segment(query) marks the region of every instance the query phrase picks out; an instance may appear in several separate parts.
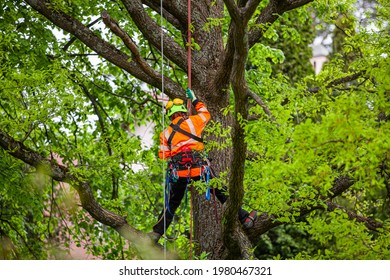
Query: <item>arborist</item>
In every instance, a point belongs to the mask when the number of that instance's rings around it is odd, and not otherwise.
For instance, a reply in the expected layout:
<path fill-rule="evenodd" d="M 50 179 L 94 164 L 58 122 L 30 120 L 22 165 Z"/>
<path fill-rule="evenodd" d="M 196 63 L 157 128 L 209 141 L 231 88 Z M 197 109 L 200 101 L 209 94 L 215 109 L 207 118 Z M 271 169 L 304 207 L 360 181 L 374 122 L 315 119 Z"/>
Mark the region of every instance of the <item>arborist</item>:
<path fill-rule="evenodd" d="M 159 158 L 168 160 L 166 189 L 167 196 L 165 207 L 161 212 L 156 223 L 153 228 L 153 232 L 149 234 L 150 238 L 156 243 L 167 229 L 172 221 L 176 210 L 179 206 L 185 194 L 187 187 L 191 180 L 196 181 L 200 180 L 205 176 L 202 176 L 208 164 L 208 162 L 202 154 L 204 147 L 202 137 L 202 133 L 206 125 L 210 119 L 210 114 L 204 103 L 200 102 L 191 89 L 187 89 L 186 93 L 197 113 L 196 115 L 187 116 L 187 110 L 182 99 L 177 98 L 169 101 L 165 107 L 166 111 L 166 115 L 170 118 L 171 123 L 160 135 L 160 143 Z M 256 210 L 250 213 L 240 208 L 238 215 L 240 221 L 245 228 L 249 228 L 253 227 L 257 214 Z M 212 189 L 218 199 L 222 204 L 227 200 L 228 196 L 220 189 Z"/>

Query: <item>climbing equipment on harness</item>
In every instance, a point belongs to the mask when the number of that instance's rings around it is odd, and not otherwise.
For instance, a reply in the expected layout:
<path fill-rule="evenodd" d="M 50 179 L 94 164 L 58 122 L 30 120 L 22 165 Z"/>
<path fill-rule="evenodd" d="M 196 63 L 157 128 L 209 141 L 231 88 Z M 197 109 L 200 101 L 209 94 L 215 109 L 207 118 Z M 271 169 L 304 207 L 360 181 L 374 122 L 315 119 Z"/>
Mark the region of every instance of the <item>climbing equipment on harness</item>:
<path fill-rule="evenodd" d="M 205 163 L 204 157 L 200 152 L 191 150 L 190 148 L 186 147 L 184 147 L 180 153 L 172 157 L 171 158 L 170 163 L 177 171 L 182 170 L 187 170 L 188 168 L 192 169 L 193 168 L 202 167 Z"/>
<path fill-rule="evenodd" d="M 202 180 L 205 182 L 206 186 L 206 192 L 205 196 L 206 200 L 210 201 L 211 199 L 211 188 L 209 184 L 211 178 L 214 178 L 215 176 L 210 165 L 210 161 L 209 161 L 206 156 L 205 163 L 202 167 L 202 171 L 201 176 Z M 213 194 L 214 210 L 215 217 L 217 222 L 219 221 L 218 211 L 217 208 L 216 195 L 215 188 L 212 188 L 213 191 L 212 196 Z"/>
<path fill-rule="evenodd" d="M 208 165 L 204 165 L 206 166 L 203 166 L 201 176 L 203 180 L 206 184 L 206 193 L 205 198 L 206 196 L 206 200 L 210 201 L 211 197 L 210 186 L 209 187 L 210 175 L 210 169 Z"/>

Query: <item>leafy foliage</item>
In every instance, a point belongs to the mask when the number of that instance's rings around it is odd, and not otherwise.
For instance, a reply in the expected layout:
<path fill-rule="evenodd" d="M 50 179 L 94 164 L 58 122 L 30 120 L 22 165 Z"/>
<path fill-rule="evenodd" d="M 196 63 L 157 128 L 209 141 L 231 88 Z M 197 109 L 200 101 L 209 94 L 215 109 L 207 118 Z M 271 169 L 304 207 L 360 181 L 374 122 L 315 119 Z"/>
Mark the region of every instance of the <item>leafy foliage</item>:
<path fill-rule="evenodd" d="M 364 27 L 354 33 L 348 32 L 341 44 L 343 49 L 335 53 L 319 76 L 305 78 L 307 83 L 290 86 L 283 76 L 257 75 L 256 88 L 261 90 L 262 96 L 266 98 L 277 121 L 277 126 L 266 121 L 252 122 L 245 126 L 249 150 L 258 155 L 249 162 L 246 169 L 246 203 L 261 211 L 279 216 L 279 221 L 285 223 L 297 223 L 296 229 L 284 230 L 279 228 L 268 234 L 268 239 L 264 237 L 258 252 L 263 257 L 266 251 L 287 258 L 294 258 L 294 252 L 282 250 L 286 244 L 291 249 L 300 247 L 299 241 L 306 244 L 304 252 L 295 251 L 297 258 L 332 259 L 359 259 L 388 258 L 388 244 L 384 244 L 382 237 L 367 231 L 364 226 L 348 221 L 348 217 L 340 211 L 330 213 L 325 216 L 317 212 L 302 224 L 295 220 L 302 208 L 314 208 L 321 205 L 320 197 L 327 194 L 332 187 L 335 179 L 342 175 L 347 175 L 355 180 L 353 187 L 342 197 L 337 199 L 338 203 L 361 214 L 387 220 L 388 214 L 388 172 L 383 170 L 388 163 L 389 157 L 389 123 L 382 118 L 389 113 L 389 95 L 388 78 L 382 77 L 382 72 L 388 70 L 388 44 L 381 42 L 386 29 L 373 34 Z M 359 71 L 368 75 L 340 87 L 326 88 L 328 81 L 342 79 Z M 262 109 L 254 107 L 251 112 L 259 113 Z M 352 52 L 359 52 L 359 56 L 349 56 Z M 278 231 L 278 239 L 270 239 Z M 295 231 L 303 229 L 303 235 Z M 308 238 L 316 242 L 306 243 Z M 375 253 L 367 248 L 376 248 Z M 348 62 L 344 56 L 349 55 Z M 317 87 L 316 91 L 309 91 Z"/>
<path fill-rule="evenodd" d="M 256 101 L 247 101 L 251 119 L 238 119 L 245 131 L 245 142 L 248 148 L 244 180 L 245 192 L 244 207 L 275 217 L 275 222 L 283 224 L 262 235 L 255 251 L 257 258 L 277 259 L 389 259 L 389 169 L 390 146 L 389 101 L 390 97 L 389 24 L 389 6 L 385 0 L 378 1 L 363 15 L 356 14 L 355 1 L 315 1 L 312 5 L 285 13 L 271 25 L 257 25 L 253 19 L 249 25 L 264 30 L 263 39 L 251 48 L 246 65 L 245 77 L 250 90 L 262 98 L 272 113 L 272 119 Z M 123 217 L 135 228 L 145 232 L 149 231 L 163 205 L 163 163 L 157 159 L 158 132 L 162 129 L 161 106 L 156 100 L 157 92 L 120 68 L 100 59 L 79 40 L 53 26 L 24 2 L 15 0 L 0 3 L 0 129 L 32 149 L 68 167 L 76 178 L 87 178 L 97 202 L 105 208 Z M 73 243 L 95 257 L 106 259 L 130 259 L 139 257 L 138 252 L 112 229 L 93 219 L 78 204 L 77 194 L 39 173 L 40 169 L 26 166 L 0 148 L 0 258 L 15 259 L 67 258 L 69 247 Z M 108 41 L 130 57 L 131 53 L 118 38 L 101 26 L 100 17 L 101 9 L 105 9 L 132 38 L 136 38 L 139 52 L 155 70 L 161 67 L 161 54 L 138 29 L 137 24 L 129 17 L 122 3 L 111 1 L 96 5 L 95 1 L 53 1 L 50 6 L 56 11 L 63 11 L 91 28 L 96 35 Z M 311 52 L 309 45 L 317 34 L 334 30 L 333 53 L 321 73 L 316 77 L 309 63 Z M 178 252 L 181 258 L 188 258 L 188 209 L 181 209 L 176 221 L 168 233 L 168 247 Z M 208 126 L 207 137 L 219 137 L 218 141 L 209 141 L 207 150 L 223 153 L 232 147 L 232 129 L 217 119 Z M 329 213 L 323 199 L 329 195 L 336 179 L 347 175 L 355 184 L 333 201 L 341 207 Z M 194 23 L 193 32 L 210 32 L 221 27 L 226 42 L 230 18 L 225 8 L 225 18 L 210 18 L 201 29 Z M 347 215 L 343 207 L 358 214 L 383 223 L 383 228 L 373 232 Z M 185 72 L 170 61 L 165 66 L 166 75 L 185 89 L 187 82 Z M 155 126 L 152 145 L 145 147 L 135 130 L 151 121 Z M 182 32 L 166 21 L 166 31 L 182 48 L 186 45 Z M 227 184 L 228 171 L 221 170 L 221 177 L 210 182 L 216 186 Z M 235 101 L 231 94 L 229 107 L 213 109 L 225 112 L 224 117 L 232 114 Z M 317 209 L 304 218 L 300 214 L 302 209 Z M 259 15 L 269 1 L 263 1 L 254 15 Z M 147 14 L 158 21 L 160 16 L 149 8 Z M 203 51 L 200 42 L 193 42 L 194 51 Z M 208 252 L 204 252 L 195 258 L 208 259 Z M 362 25 L 359 16 L 366 19 Z"/>

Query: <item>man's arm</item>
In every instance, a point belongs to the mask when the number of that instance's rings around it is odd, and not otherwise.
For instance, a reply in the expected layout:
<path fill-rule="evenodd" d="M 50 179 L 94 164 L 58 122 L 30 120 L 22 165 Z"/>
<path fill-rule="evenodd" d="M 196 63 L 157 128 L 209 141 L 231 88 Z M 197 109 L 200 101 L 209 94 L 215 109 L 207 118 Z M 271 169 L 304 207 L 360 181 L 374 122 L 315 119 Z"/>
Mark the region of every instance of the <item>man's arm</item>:
<path fill-rule="evenodd" d="M 193 118 L 195 116 L 192 116 L 192 120 L 193 119 L 196 121 L 197 125 L 198 125 L 204 128 L 205 125 L 207 124 L 211 117 L 209 112 L 206 107 L 205 104 L 199 101 L 192 90 L 188 88 L 186 91 L 186 94 L 189 99 L 190 99 L 198 114 L 197 113 L 196 118 Z"/>

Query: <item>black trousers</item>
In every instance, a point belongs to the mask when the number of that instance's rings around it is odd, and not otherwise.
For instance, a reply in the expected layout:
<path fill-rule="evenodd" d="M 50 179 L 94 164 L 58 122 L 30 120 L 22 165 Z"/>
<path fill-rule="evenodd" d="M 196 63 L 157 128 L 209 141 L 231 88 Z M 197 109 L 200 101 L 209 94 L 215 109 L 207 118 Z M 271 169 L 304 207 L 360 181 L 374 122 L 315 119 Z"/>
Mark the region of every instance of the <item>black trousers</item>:
<path fill-rule="evenodd" d="M 158 218 L 158 222 L 153 226 L 153 231 L 162 235 L 163 235 L 168 228 L 172 221 L 175 213 L 181 202 L 185 194 L 186 189 L 188 182 L 187 178 L 180 177 L 176 182 L 171 182 L 168 203 L 165 208 L 161 212 Z M 229 197 L 225 193 L 226 190 L 212 189 L 210 193 L 214 193 L 214 190 L 217 198 L 223 205 Z M 240 222 L 243 223 L 250 213 L 240 208 L 238 215 Z M 196 181 L 200 180 L 200 177 L 193 177 L 192 180 Z M 165 229 L 163 228 L 165 224 Z"/>

